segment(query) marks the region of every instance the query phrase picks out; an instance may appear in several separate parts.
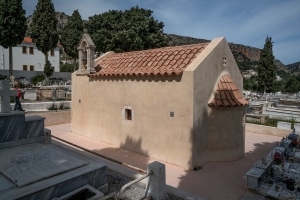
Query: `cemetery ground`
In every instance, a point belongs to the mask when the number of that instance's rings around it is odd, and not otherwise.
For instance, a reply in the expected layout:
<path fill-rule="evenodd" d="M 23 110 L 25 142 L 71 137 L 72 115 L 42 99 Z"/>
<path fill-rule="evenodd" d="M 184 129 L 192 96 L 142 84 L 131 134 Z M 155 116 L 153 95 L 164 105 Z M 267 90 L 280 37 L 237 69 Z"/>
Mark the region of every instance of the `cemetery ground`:
<path fill-rule="evenodd" d="M 250 191 L 246 186 L 246 174 L 256 161 L 262 158 L 262 156 L 267 155 L 274 145 L 281 140 L 281 137 L 248 132 L 245 132 L 245 158 L 231 162 L 209 162 L 203 165 L 201 170 L 193 171 L 186 170 L 173 164 L 160 161 L 166 165 L 166 182 L 168 186 L 167 188 L 169 192 L 177 194 L 185 199 L 190 196 L 193 199 L 205 199 L 209 200 L 220 199 L 240 199 L 244 200 L 257 199 L 264 199 L 266 198 Z M 146 170 L 149 163 L 155 161 L 155 159 L 121 148 L 105 143 L 87 138 L 70 132 L 70 123 L 45 127 L 51 130 L 52 135 L 95 152 L 134 166 Z M 138 172 L 101 158 L 96 156 L 99 159 L 107 163 L 107 167 L 113 171 L 124 175 L 130 179 L 134 179 L 141 176 Z M 121 179 L 115 179 L 114 183 L 119 182 L 115 180 L 124 181 Z M 53 138 L 54 143 L 58 143 L 57 140 Z M 65 144 L 59 142 L 67 147 L 71 145 Z M 133 188 L 132 191 L 140 189 L 138 188 Z M 128 139 L 128 142 L 133 142 L 132 140 Z M 82 152 L 84 150 L 77 149 Z"/>

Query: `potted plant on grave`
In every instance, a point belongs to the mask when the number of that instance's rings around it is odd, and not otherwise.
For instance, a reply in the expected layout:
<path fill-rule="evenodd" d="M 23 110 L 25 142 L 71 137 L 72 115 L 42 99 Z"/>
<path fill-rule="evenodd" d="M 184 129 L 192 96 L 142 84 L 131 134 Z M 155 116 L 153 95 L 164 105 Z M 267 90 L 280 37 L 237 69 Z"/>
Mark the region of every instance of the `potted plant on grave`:
<path fill-rule="evenodd" d="M 284 160 L 284 157 L 280 154 L 282 153 L 276 152 L 275 153 L 273 157 L 274 164 L 275 162 L 277 166 L 278 165 L 283 164 Z"/>
<path fill-rule="evenodd" d="M 275 153 L 273 156 L 273 162 L 274 164 L 272 166 L 272 170 L 273 178 L 275 179 L 279 177 L 281 175 L 283 166 L 284 158 L 281 154 L 282 153 L 276 152 Z"/>

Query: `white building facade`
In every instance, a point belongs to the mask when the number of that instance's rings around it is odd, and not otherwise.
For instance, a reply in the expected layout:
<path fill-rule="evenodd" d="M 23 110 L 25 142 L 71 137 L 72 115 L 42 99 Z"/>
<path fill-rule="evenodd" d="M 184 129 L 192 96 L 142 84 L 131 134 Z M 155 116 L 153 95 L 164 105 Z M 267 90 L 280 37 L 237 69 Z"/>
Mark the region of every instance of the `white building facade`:
<path fill-rule="evenodd" d="M 28 71 L 42 71 L 44 70 L 45 60 L 45 56 L 42 52 L 38 50 L 35 44 L 36 43 L 33 43 L 31 38 L 25 37 L 22 43 L 12 48 L 13 52 L 13 70 Z M 56 48 L 48 52 L 48 60 L 50 61 L 51 65 L 54 70 L 54 72 L 59 72 L 60 70 L 60 54 L 59 47 L 56 47 Z M 0 46 L 0 57 L 1 55 L 0 64 L 0 69 L 4 70 L 8 70 L 9 68 L 9 48 L 5 49 L 4 47 Z"/>

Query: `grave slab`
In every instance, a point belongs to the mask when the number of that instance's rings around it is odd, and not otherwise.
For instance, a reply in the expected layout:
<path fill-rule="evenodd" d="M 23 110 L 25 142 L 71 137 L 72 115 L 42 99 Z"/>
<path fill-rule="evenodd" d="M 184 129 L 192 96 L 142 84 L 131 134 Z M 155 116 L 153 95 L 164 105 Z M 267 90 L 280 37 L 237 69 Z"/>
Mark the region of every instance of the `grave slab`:
<path fill-rule="evenodd" d="M 278 121 L 277 126 L 277 128 L 281 129 L 290 130 L 291 130 L 291 123 L 287 122 L 284 122 Z"/>
<path fill-rule="evenodd" d="M 51 199 L 61 196 L 87 184 L 88 184 L 96 188 L 105 184 L 106 182 L 106 166 L 98 161 L 50 143 L 35 143 L 2 149 L 0 152 L 0 176 L 0 199 L 18 199 L 23 200 L 32 199 L 30 200 Z"/>
<path fill-rule="evenodd" d="M 9 179 L 13 182 L 19 187 L 44 179 L 57 174 L 77 168 L 88 164 L 88 162 L 80 160 L 80 159 L 70 153 L 62 152 L 56 146 L 52 146 L 40 144 L 29 144 L 27 145 L 18 146 L 7 149 L 2 149 L 0 152 L 1 161 L 0 162 L 0 171 Z"/>

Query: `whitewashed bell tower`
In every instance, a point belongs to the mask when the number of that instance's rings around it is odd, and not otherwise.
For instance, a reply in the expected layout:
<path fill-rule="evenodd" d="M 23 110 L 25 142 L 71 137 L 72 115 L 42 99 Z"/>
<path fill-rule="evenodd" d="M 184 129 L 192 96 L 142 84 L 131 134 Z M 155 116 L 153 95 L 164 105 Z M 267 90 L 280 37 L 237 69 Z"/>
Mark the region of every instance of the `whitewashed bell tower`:
<path fill-rule="evenodd" d="M 78 49 L 79 57 L 79 68 L 77 72 L 77 74 L 86 74 L 95 73 L 94 63 L 95 47 L 96 47 L 91 38 L 89 34 L 85 33 L 84 33 L 80 41 Z"/>

